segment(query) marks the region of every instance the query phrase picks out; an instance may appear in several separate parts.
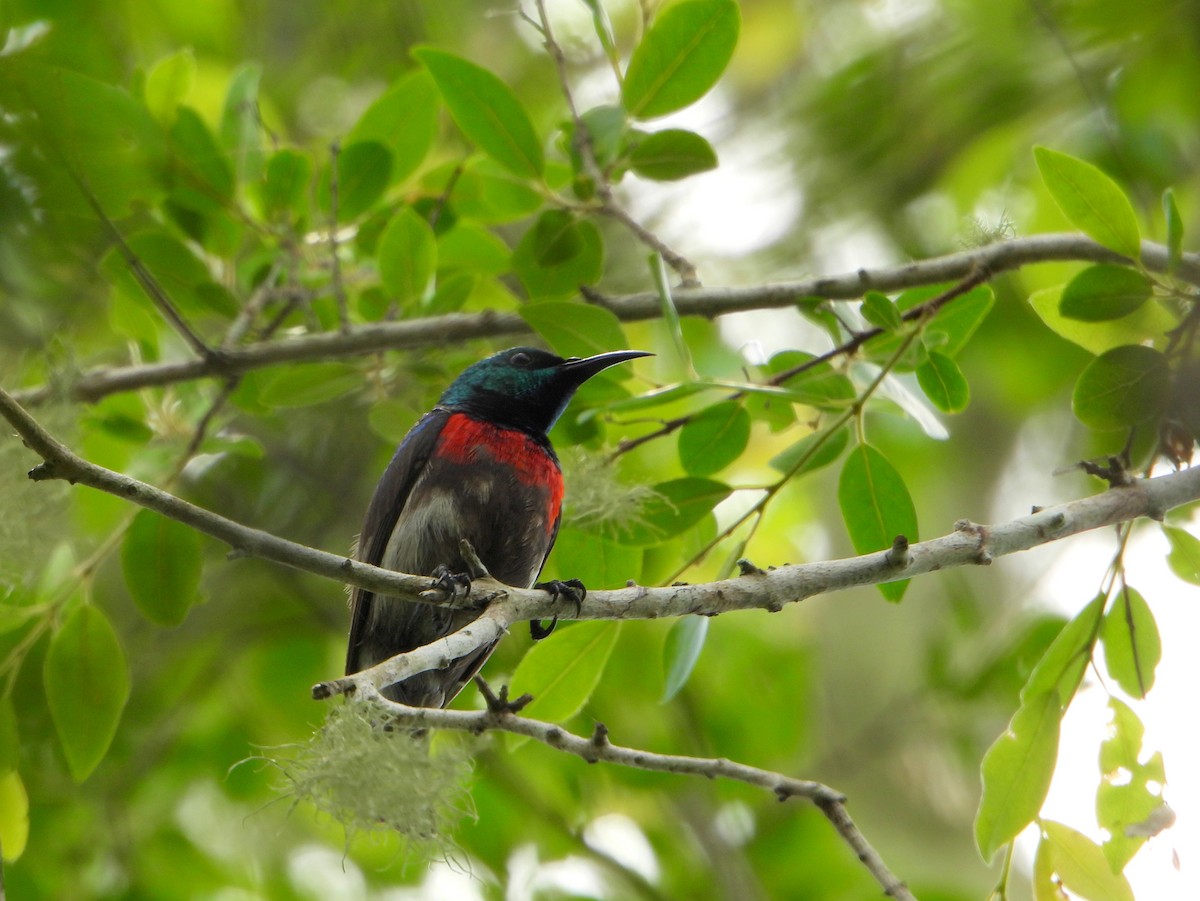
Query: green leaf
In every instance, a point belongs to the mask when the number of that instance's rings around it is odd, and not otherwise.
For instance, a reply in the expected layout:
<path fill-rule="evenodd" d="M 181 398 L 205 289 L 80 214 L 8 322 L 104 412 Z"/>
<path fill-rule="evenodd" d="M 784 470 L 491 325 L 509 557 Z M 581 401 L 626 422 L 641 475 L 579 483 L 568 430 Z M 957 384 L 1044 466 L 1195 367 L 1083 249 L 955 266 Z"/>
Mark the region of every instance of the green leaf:
<path fill-rule="evenodd" d="M 1117 319 L 1130 315 L 1143 305 L 1152 295 L 1153 286 L 1149 278 L 1142 273 L 1124 266 L 1101 264 L 1086 268 L 1076 275 L 1063 290 L 1059 305 L 1060 313 L 1065 317 L 1082 321 L 1093 322 Z"/>
<path fill-rule="evenodd" d="M 402 207 L 392 218 L 379 240 L 377 247 L 377 258 L 381 281 L 388 292 L 405 312 L 424 302 L 431 294 L 437 262 L 437 244 L 432 227 L 410 207 Z"/>
<path fill-rule="evenodd" d="M 780 433 L 794 425 L 797 421 L 797 416 L 791 399 L 787 397 L 756 393 L 752 393 L 745 398 L 745 408 L 753 420 L 765 422 L 772 433 Z"/>
<path fill-rule="evenodd" d="M 0 772 L 15 769 L 19 761 L 20 744 L 17 720 L 12 700 L 10 696 L 2 696 L 0 700 Z"/>
<path fill-rule="evenodd" d="M 955 357 L 966 345 L 990 312 L 995 302 L 994 292 L 989 285 L 981 285 L 964 294 L 942 308 L 925 329 L 924 342 L 929 348 L 937 350 L 949 357 Z M 899 310 L 906 311 L 942 293 L 948 286 L 943 285 L 918 288 L 903 292 L 895 301 Z"/>
<path fill-rule="evenodd" d="M 1140 260 L 1140 235 L 1136 216 L 1129 200 L 1116 182 L 1095 166 L 1065 154 L 1038 145 L 1033 151 L 1042 178 L 1054 200 L 1071 223 L 1100 244 L 1135 261 Z"/>
<path fill-rule="evenodd" d="M 136 514 L 122 542 L 121 556 L 122 568 L 127 588 L 142 614 L 156 625 L 175 626 L 181 623 L 197 599 L 201 571 L 200 542 L 198 534 L 188 526 L 144 508 Z"/>
<path fill-rule="evenodd" d="M 1110 868 L 1101 848 L 1081 833 L 1063 824 L 1052 821 L 1042 821 L 1041 828 L 1044 836 L 1050 847 L 1050 858 L 1055 871 L 1067 889 L 1091 901 L 1136 901 L 1132 889 L 1123 873 L 1114 873 Z"/>
<path fill-rule="evenodd" d="M 537 212 L 543 205 L 543 198 L 528 181 L 518 177 L 489 158 L 473 157 L 460 169 L 458 163 L 449 163 L 430 172 L 421 180 L 422 190 L 438 197 L 450 190 L 453 201 L 453 208 L 461 218 L 469 218 L 483 225 L 508 223 L 523 219 Z M 449 181 L 456 173 L 458 178 L 451 186 Z"/>
<path fill-rule="evenodd" d="M 314 405 L 326 402 L 361 387 L 363 379 L 360 371 L 352 365 L 339 362 L 323 362 L 302 364 L 281 368 L 263 381 L 258 398 L 261 403 L 271 407 L 297 407 Z"/>
<path fill-rule="evenodd" d="M 578 122 L 570 119 L 564 123 L 556 143 L 570 163 L 572 174 L 571 188 L 576 197 L 582 200 L 592 200 L 596 193 L 596 183 L 594 170 L 582 154 L 583 146 L 579 138 L 580 128 L 587 135 L 586 140 L 596 165 L 602 172 L 610 173 L 613 181 L 619 181 L 628 167 L 628 160 L 618 159 L 626 149 L 626 137 L 628 133 L 628 118 L 624 109 L 618 105 L 602 105 L 587 110 L 580 115 Z"/>
<path fill-rule="evenodd" d="M 902 326 L 903 322 L 898 308 L 892 300 L 882 293 L 875 291 L 868 291 L 864 297 L 861 307 L 861 313 L 864 319 L 873 325 L 888 331 L 896 331 Z"/>
<path fill-rule="evenodd" d="M 658 296 L 662 320 L 671 337 L 683 371 L 691 378 L 698 378 L 672 291 L 669 274 L 661 253 L 653 252 L 648 255 L 647 261 L 655 290 Z"/>
<path fill-rule="evenodd" d="M 1059 310 L 1064 286 L 1058 286 L 1033 292 L 1029 297 L 1030 305 L 1047 326 L 1057 334 L 1094 354 L 1099 355 L 1116 347 L 1158 338 L 1177 324 L 1171 314 L 1159 304 L 1144 304 L 1131 314 L 1120 319 L 1086 324 L 1064 317 Z"/>
<path fill-rule="evenodd" d="M 480 276 L 495 276 L 505 273 L 510 267 L 511 251 L 499 237 L 479 225 L 460 221 L 454 228 L 438 237 L 438 261 L 441 268 L 464 268 Z"/>
<path fill-rule="evenodd" d="M 873 447 L 863 444 L 850 452 L 843 466 L 838 485 L 838 499 L 844 521 L 856 552 L 860 555 L 891 548 L 895 538 L 902 535 L 912 542 L 918 541 L 918 523 L 913 502 L 903 479 L 882 453 Z M 882 583 L 877 586 L 887 600 L 897 603 L 903 596 L 909 580 Z"/>
<path fill-rule="evenodd" d="M 640 545 L 655 545 L 683 532 L 700 521 L 718 504 L 730 495 L 731 489 L 724 483 L 702 478 L 688 477 L 660 483 L 654 486 L 654 495 L 646 502 L 638 521 L 634 522 L 626 533 L 616 536 L 621 543 Z"/>
<path fill-rule="evenodd" d="M 1169 371 L 1164 355 L 1156 349 L 1139 345 L 1125 345 L 1105 352 L 1086 367 L 1077 380 L 1072 399 L 1072 408 L 1077 418 L 1086 425 L 1099 430 L 1125 428 L 1158 417 L 1166 407 L 1170 394 Z"/>
<path fill-rule="evenodd" d="M 1096 796 L 1097 823 L 1110 834 L 1102 846 L 1111 871 L 1119 873 L 1151 835 L 1156 835 L 1158 822 L 1168 826 L 1172 820 L 1160 794 L 1166 779 L 1161 753 L 1154 754 L 1144 764 L 1141 760 L 1144 727 L 1134 711 L 1120 700 L 1109 698 L 1111 718 L 1107 736 L 1101 745 L 1100 756 L 1101 783 Z"/>
<path fill-rule="evenodd" d="M 220 125 L 219 136 L 222 144 L 234 161 L 234 168 L 240 183 L 255 181 L 262 172 L 263 155 L 258 103 L 258 98 L 261 70 L 257 64 L 244 64 L 234 73 L 226 98 Z"/>
<path fill-rule="evenodd" d="M 39 126 L 38 143 L 46 143 L 48 152 L 66 159 L 83 180 L 101 208 L 113 219 L 129 214 L 135 202 L 153 202 L 161 196 L 165 185 L 166 147 L 163 133 L 145 106 L 120 89 L 72 71 L 32 65 L 6 68 L 0 78 L 0 85 L 13 91 L 36 112 Z M 58 178 L 39 184 L 38 208 L 95 217 L 78 187 L 69 178 Z"/>
<path fill-rule="evenodd" d="M 608 351 L 623 349 L 628 346 L 622 327 L 615 314 L 605 308 L 588 304 L 567 302 L 540 302 L 521 307 L 519 314 L 556 352 L 565 357 L 585 357 Z"/>
<path fill-rule="evenodd" d="M 373 403 L 368 412 L 368 424 L 373 432 L 386 442 L 395 445 L 400 443 L 414 424 L 415 417 L 412 410 L 406 405 L 389 397 Z"/>
<path fill-rule="evenodd" d="M 739 401 L 726 401 L 706 408 L 689 420 L 679 432 L 678 447 L 680 461 L 687 474 L 699 476 L 710 475 L 723 469 L 738 458 L 749 442 L 752 419 Z"/>
<path fill-rule="evenodd" d="M 545 166 L 542 146 L 526 110 L 512 90 L 498 77 L 486 69 L 455 55 L 428 47 L 413 50 L 413 55 L 424 65 L 433 78 L 459 129 L 493 159 L 517 175 L 529 178 L 540 178 Z"/>
<path fill-rule="evenodd" d="M 77 565 L 72 544 L 68 541 L 63 540 L 55 544 L 42 568 L 33 596 L 38 599 L 48 598 L 73 588 L 78 584 L 78 576 L 75 569 Z"/>
<path fill-rule="evenodd" d="M 618 66 L 620 57 L 611 21 L 601 0 L 582 0 L 592 13 L 593 28 L 610 63 L 615 70 Z"/>
<path fill-rule="evenodd" d="M 312 165 L 309 157 L 292 149 L 284 148 L 273 154 L 267 162 L 265 183 L 263 189 L 263 201 L 267 214 L 272 215 L 287 210 L 297 211 L 302 205 L 312 172 Z"/>
<path fill-rule="evenodd" d="M 533 247 L 534 260 L 539 267 L 549 267 L 567 263 L 583 252 L 584 241 L 572 215 L 564 210 L 548 210 L 540 216 L 534 226 Z"/>
<path fill-rule="evenodd" d="M 1039 838 L 1039 843 L 1035 855 L 1033 867 L 1032 882 L 1033 901 L 1067 901 L 1055 876 L 1051 856 L 1051 845 L 1043 838 Z"/>
<path fill-rule="evenodd" d="M 681 129 L 666 129 L 638 139 L 629 157 L 630 165 L 634 172 L 645 178 L 657 181 L 673 181 L 716 168 L 718 164 L 716 153 L 706 139 L 693 132 Z"/>
<path fill-rule="evenodd" d="M 816 432 L 807 435 L 771 459 L 768 465 L 781 472 L 795 477 L 831 464 L 841 455 L 849 441 L 849 429 L 843 426 L 829 435 L 824 431 Z"/>
<path fill-rule="evenodd" d="M 613 589 L 625 586 L 632 573 L 640 572 L 643 560 L 643 549 L 620 544 L 584 527 L 568 526 L 563 527 L 558 534 L 548 566 L 552 578 L 581 580 L 589 589 Z"/>
<path fill-rule="evenodd" d="M 79 783 L 86 779 L 103 758 L 113 738 L 130 690 L 130 678 L 124 654 L 116 634 L 105 615 L 91 603 L 77 606 L 51 639 L 44 662 L 43 677 L 48 705 L 73 778 Z"/>
<path fill-rule="evenodd" d="M 1126 586 L 1116 597 L 1103 622 L 1101 633 L 1108 673 L 1126 693 L 1133 697 L 1144 697 L 1153 685 L 1156 667 L 1161 657 L 1161 642 L 1156 622 L 1149 606 L 1139 592 Z"/>
<path fill-rule="evenodd" d="M 0 635 L 19 629 L 31 620 L 43 614 L 41 610 L 35 607 L 19 606 L 7 603 L 0 603 Z M 1 764 L 0 769 L 4 768 Z"/>
<path fill-rule="evenodd" d="M 186 187 L 203 193 L 206 198 L 213 198 L 223 202 L 232 198 L 234 191 L 234 178 L 228 161 L 209 128 L 193 109 L 181 106 L 175 113 L 175 120 L 170 131 L 171 148 L 174 154 L 175 162 L 180 168 L 178 180 Z"/>
<path fill-rule="evenodd" d="M 1032 696 L 1025 701 L 1013 716 L 1008 728 L 993 744 L 984 757 L 981 765 L 982 795 L 975 822 L 976 844 L 985 862 L 990 862 L 997 850 L 1011 841 L 1038 815 L 1049 788 L 1057 758 L 1061 705 L 1057 692 L 1050 691 Z"/>
<path fill-rule="evenodd" d="M 449 274 L 438 280 L 437 287 L 427 306 L 428 315 L 440 315 L 461 310 L 477 285 L 479 280 L 475 273 L 459 271 Z"/>
<path fill-rule="evenodd" d="M 373 141 L 364 141 L 347 145 L 339 152 L 336 159 L 337 187 L 337 218 L 340 223 L 352 220 L 368 210 L 381 198 L 389 183 L 392 163 L 390 151 L 383 144 Z M 332 210 L 333 190 L 331 174 L 328 167 L 322 177 L 318 194 L 320 206 L 325 211 Z"/>
<path fill-rule="evenodd" d="M 663 664 L 665 676 L 665 687 L 660 703 L 666 703 L 674 698 L 683 687 L 692 673 L 702 651 L 708 634 L 709 618 L 701 616 L 685 616 L 677 619 L 667 634 L 663 652 Z"/>
<path fill-rule="evenodd" d="M 983 285 L 975 288 L 941 308 L 924 330 L 923 344 L 913 346 L 923 353 L 924 349 L 935 350 L 949 357 L 955 357 L 966 345 L 987 316 L 994 304 L 994 295 L 989 285 Z M 895 299 L 896 308 L 903 313 L 943 293 L 950 285 L 930 285 L 905 291 Z M 886 334 L 870 340 L 866 346 L 869 357 L 874 360 L 889 360 L 894 356 L 904 338 L 898 334 Z M 923 356 L 908 363 L 908 369 L 924 361 Z"/>
<path fill-rule="evenodd" d="M 213 311 L 201 287 L 213 283 L 207 266 L 185 243 L 166 231 L 151 230 L 131 235 L 126 240 L 127 246 L 171 301 L 186 315 Z M 101 270 L 120 292 L 143 308 L 154 310 L 154 315 L 159 316 L 141 283 L 134 275 L 119 248 L 113 247 L 101 262 Z"/>
<path fill-rule="evenodd" d="M 937 351 L 930 351 L 926 362 L 917 367 L 916 373 L 919 384 L 931 403 L 940 410 L 947 413 L 961 412 L 968 404 L 970 395 L 968 383 L 958 366 L 952 358 Z"/>
<path fill-rule="evenodd" d="M 776 376 L 805 364 L 806 369 L 788 378 L 780 384 L 792 401 L 820 409 L 833 410 L 843 410 L 857 395 L 854 385 L 846 375 L 835 370 L 828 361 L 809 366 L 816 357 L 804 351 L 787 350 L 773 355 L 767 365 L 767 371 Z"/>
<path fill-rule="evenodd" d="M 688 106 L 708 92 L 718 80 L 732 56 L 738 37 L 741 20 L 737 3 L 732 0 L 687 0 L 667 8 L 655 21 L 633 52 L 622 87 L 623 104 L 632 117 L 642 119 L 656 118 Z"/>
<path fill-rule="evenodd" d="M 6 772 L 0 769 L 0 849 L 3 853 L 3 862 L 15 862 L 23 853 L 27 844 L 29 829 L 29 802 L 27 793 L 23 782 L 15 769 L 10 769 Z"/>
<path fill-rule="evenodd" d="M 689 381 L 670 384 L 648 390 L 642 394 L 612 403 L 608 409 L 622 412 L 641 411 L 663 407 L 707 390 L 727 390 L 722 386 L 703 381 Z"/>
<path fill-rule="evenodd" d="M 1173 275 L 1176 271 L 1182 258 L 1182 242 L 1184 231 L 1183 221 L 1175 201 L 1173 189 L 1168 189 L 1164 192 L 1162 200 L 1167 229 L 1168 264 L 1167 273 Z"/>
<path fill-rule="evenodd" d="M 628 131 L 628 119 L 625 109 L 618 105 L 602 105 L 590 109 L 581 114 L 580 118 L 586 128 L 596 162 L 602 168 L 606 168 L 614 162 L 621 151 L 625 137 Z M 577 159 L 577 150 L 572 145 L 569 149 L 572 159 L 572 163 L 577 173 L 584 170 L 581 159 Z M 572 140 L 574 132 L 574 123 L 568 123 L 566 134 Z"/>
<path fill-rule="evenodd" d="M 534 699 L 522 712 L 529 717 L 562 724 L 579 712 L 590 697 L 599 681 L 619 634 L 621 623 L 590 621 L 561 627 L 549 638 L 533 645 L 522 659 L 513 675 L 511 694 L 516 697 L 528 692 Z"/>
<path fill-rule="evenodd" d="M 1074 695 L 1092 655 L 1092 650 L 1098 635 L 1106 599 L 1104 595 L 1099 595 L 1063 627 L 1031 672 L 1021 692 L 1021 700 L 1026 703 L 1030 698 L 1053 691 L 1064 703 L 1068 703 Z"/>
<path fill-rule="evenodd" d="M 195 56 L 191 48 L 185 48 L 160 60 L 153 65 L 146 76 L 144 95 L 146 106 L 160 123 L 167 125 L 172 121 L 177 107 L 190 91 L 195 82 L 196 70 Z"/>
<path fill-rule="evenodd" d="M 109 435 L 120 440 L 143 445 L 153 437 L 154 432 L 146 422 L 146 411 L 144 406 L 139 400 L 132 398 L 122 398 L 116 395 L 111 395 L 90 408 L 81 418 L 88 426 L 97 428 Z"/>
<path fill-rule="evenodd" d="M 589 220 L 579 220 L 572 223 L 569 246 L 576 251 L 569 257 L 550 264 L 539 263 L 539 255 L 544 253 L 547 237 L 555 234 L 555 226 L 561 222 L 555 211 L 546 211 L 524 235 L 512 255 L 512 266 L 533 299 L 558 298 L 578 293 L 580 286 L 596 283 L 603 272 L 604 250 L 601 235 L 595 224 Z"/>
<path fill-rule="evenodd" d="M 435 83 L 427 71 L 415 71 L 404 76 L 369 106 L 347 136 L 347 143 L 370 141 L 382 143 L 391 153 L 390 181 L 394 183 L 405 180 L 418 169 L 429 153 L 437 134 L 439 97 Z"/>
<path fill-rule="evenodd" d="M 1163 531 L 1169 542 L 1171 549 L 1167 558 L 1168 565 L 1178 578 L 1194 585 L 1200 585 L 1200 539 L 1180 528 L 1163 525 Z"/>

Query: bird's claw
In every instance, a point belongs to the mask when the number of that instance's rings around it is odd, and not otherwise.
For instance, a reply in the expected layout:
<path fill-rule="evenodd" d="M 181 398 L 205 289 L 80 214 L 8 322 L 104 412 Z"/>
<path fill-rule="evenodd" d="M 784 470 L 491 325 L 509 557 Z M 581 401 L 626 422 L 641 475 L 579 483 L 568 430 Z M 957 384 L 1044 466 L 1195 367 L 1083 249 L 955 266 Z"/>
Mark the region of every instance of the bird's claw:
<path fill-rule="evenodd" d="M 550 593 L 555 603 L 559 603 L 565 600 L 575 604 L 575 612 L 577 616 L 581 613 L 583 603 L 587 594 L 587 589 L 579 579 L 570 579 L 568 580 L 552 580 L 545 582 L 537 583 L 532 587 Z"/>
<path fill-rule="evenodd" d="M 453 602 L 462 600 L 470 596 L 472 584 L 470 576 L 465 573 L 454 573 L 445 565 L 440 565 L 433 570 L 431 588 L 442 592 L 447 599 Z"/>
<path fill-rule="evenodd" d="M 552 580 L 535 584 L 533 588 L 546 591 L 551 594 L 555 603 L 560 603 L 565 599 L 575 605 L 576 617 L 581 612 L 583 601 L 586 597 L 587 591 L 583 583 L 577 579 L 568 580 Z M 544 628 L 539 620 L 530 620 L 530 627 L 531 636 L 534 641 L 539 641 L 549 636 L 553 632 L 559 616 L 555 614 L 549 626 Z"/>
<path fill-rule="evenodd" d="M 508 696 L 509 688 L 507 684 L 501 686 L 499 693 L 495 693 L 481 676 L 475 675 L 474 680 L 485 700 L 488 711 L 494 714 L 514 714 L 518 713 L 533 700 L 533 695 L 526 693 L 515 699 L 510 700 Z"/>

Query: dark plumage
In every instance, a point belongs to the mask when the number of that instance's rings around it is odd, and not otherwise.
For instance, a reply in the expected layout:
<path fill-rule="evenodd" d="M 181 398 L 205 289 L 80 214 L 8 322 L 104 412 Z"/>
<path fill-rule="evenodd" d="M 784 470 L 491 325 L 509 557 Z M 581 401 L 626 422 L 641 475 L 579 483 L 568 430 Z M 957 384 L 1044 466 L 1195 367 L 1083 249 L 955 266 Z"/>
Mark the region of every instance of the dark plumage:
<path fill-rule="evenodd" d="M 492 575 L 508 585 L 532 587 L 555 540 L 564 489 L 558 461 L 546 435 L 581 383 L 607 367 L 646 354 L 628 350 L 568 361 L 534 347 L 505 350 L 469 367 L 446 389 L 437 406 L 423 417 L 404 438 L 376 488 L 358 542 L 356 559 L 407 573 L 432 575 L 441 566 L 456 574 L 469 571 L 459 549 L 460 540 L 467 539 Z M 348 675 L 453 632 L 475 619 L 479 613 L 401 601 L 356 588 L 351 591 L 351 622 L 346 669 Z M 495 645 L 488 645 L 442 669 L 419 674 L 385 689 L 384 696 L 412 706 L 443 707 L 479 669 Z"/>

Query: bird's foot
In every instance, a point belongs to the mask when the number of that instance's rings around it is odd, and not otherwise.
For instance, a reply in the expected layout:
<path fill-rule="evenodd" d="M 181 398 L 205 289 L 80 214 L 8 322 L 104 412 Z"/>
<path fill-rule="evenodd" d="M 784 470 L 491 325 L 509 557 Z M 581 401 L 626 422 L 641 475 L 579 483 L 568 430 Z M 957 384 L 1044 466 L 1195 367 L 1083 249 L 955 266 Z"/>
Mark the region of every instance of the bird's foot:
<path fill-rule="evenodd" d="M 565 600 L 575 605 L 575 612 L 577 616 L 581 611 L 583 601 L 586 597 L 587 591 L 583 583 L 577 579 L 568 580 L 553 580 L 534 584 L 533 588 L 546 591 L 551 594 L 555 603 L 560 603 Z M 559 615 L 555 614 L 549 626 L 544 628 L 539 620 L 530 620 L 531 637 L 536 641 L 543 639 L 552 633 L 557 623 Z"/>
<path fill-rule="evenodd" d="M 498 694 L 492 691 L 487 682 L 481 676 L 475 675 L 474 680 L 484 698 L 488 711 L 495 714 L 518 713 L 533 700 L 533 696 L 526 693 L 515 699 L 509 699 L 508 694 L 509 688 L 507 684 L 502 685 Z"/>
<path fill-rule="evenodd" d="M 431 588 L 442 592 L 445 598 L 452 603 L 460 602 L 470 596 L 472 583 L 469 575 L 465 573 L 454 573 L 445 565 L 439 565 L 432 572 Z"/>

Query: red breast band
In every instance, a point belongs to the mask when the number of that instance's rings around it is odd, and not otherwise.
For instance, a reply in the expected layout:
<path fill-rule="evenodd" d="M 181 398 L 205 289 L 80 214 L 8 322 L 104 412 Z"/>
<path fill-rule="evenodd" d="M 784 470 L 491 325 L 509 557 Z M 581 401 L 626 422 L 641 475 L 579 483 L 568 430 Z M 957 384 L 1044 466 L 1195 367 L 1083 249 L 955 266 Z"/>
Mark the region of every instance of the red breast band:
<path fill-rule="evenodd" d="M 520 430 L 506 428 L 474 418 L 462 413 L 454 413 L 447 420 L 440 435 L 436 455 L 453 462 L 468 465 L 479 463 L 496 462 L 512 468 L 522 483 L 543 488 L 548 491 L 547 530 L 551 530 L 560 513 L 564 490 L 563 481 L 560 468 L 544 447 Z"/>

